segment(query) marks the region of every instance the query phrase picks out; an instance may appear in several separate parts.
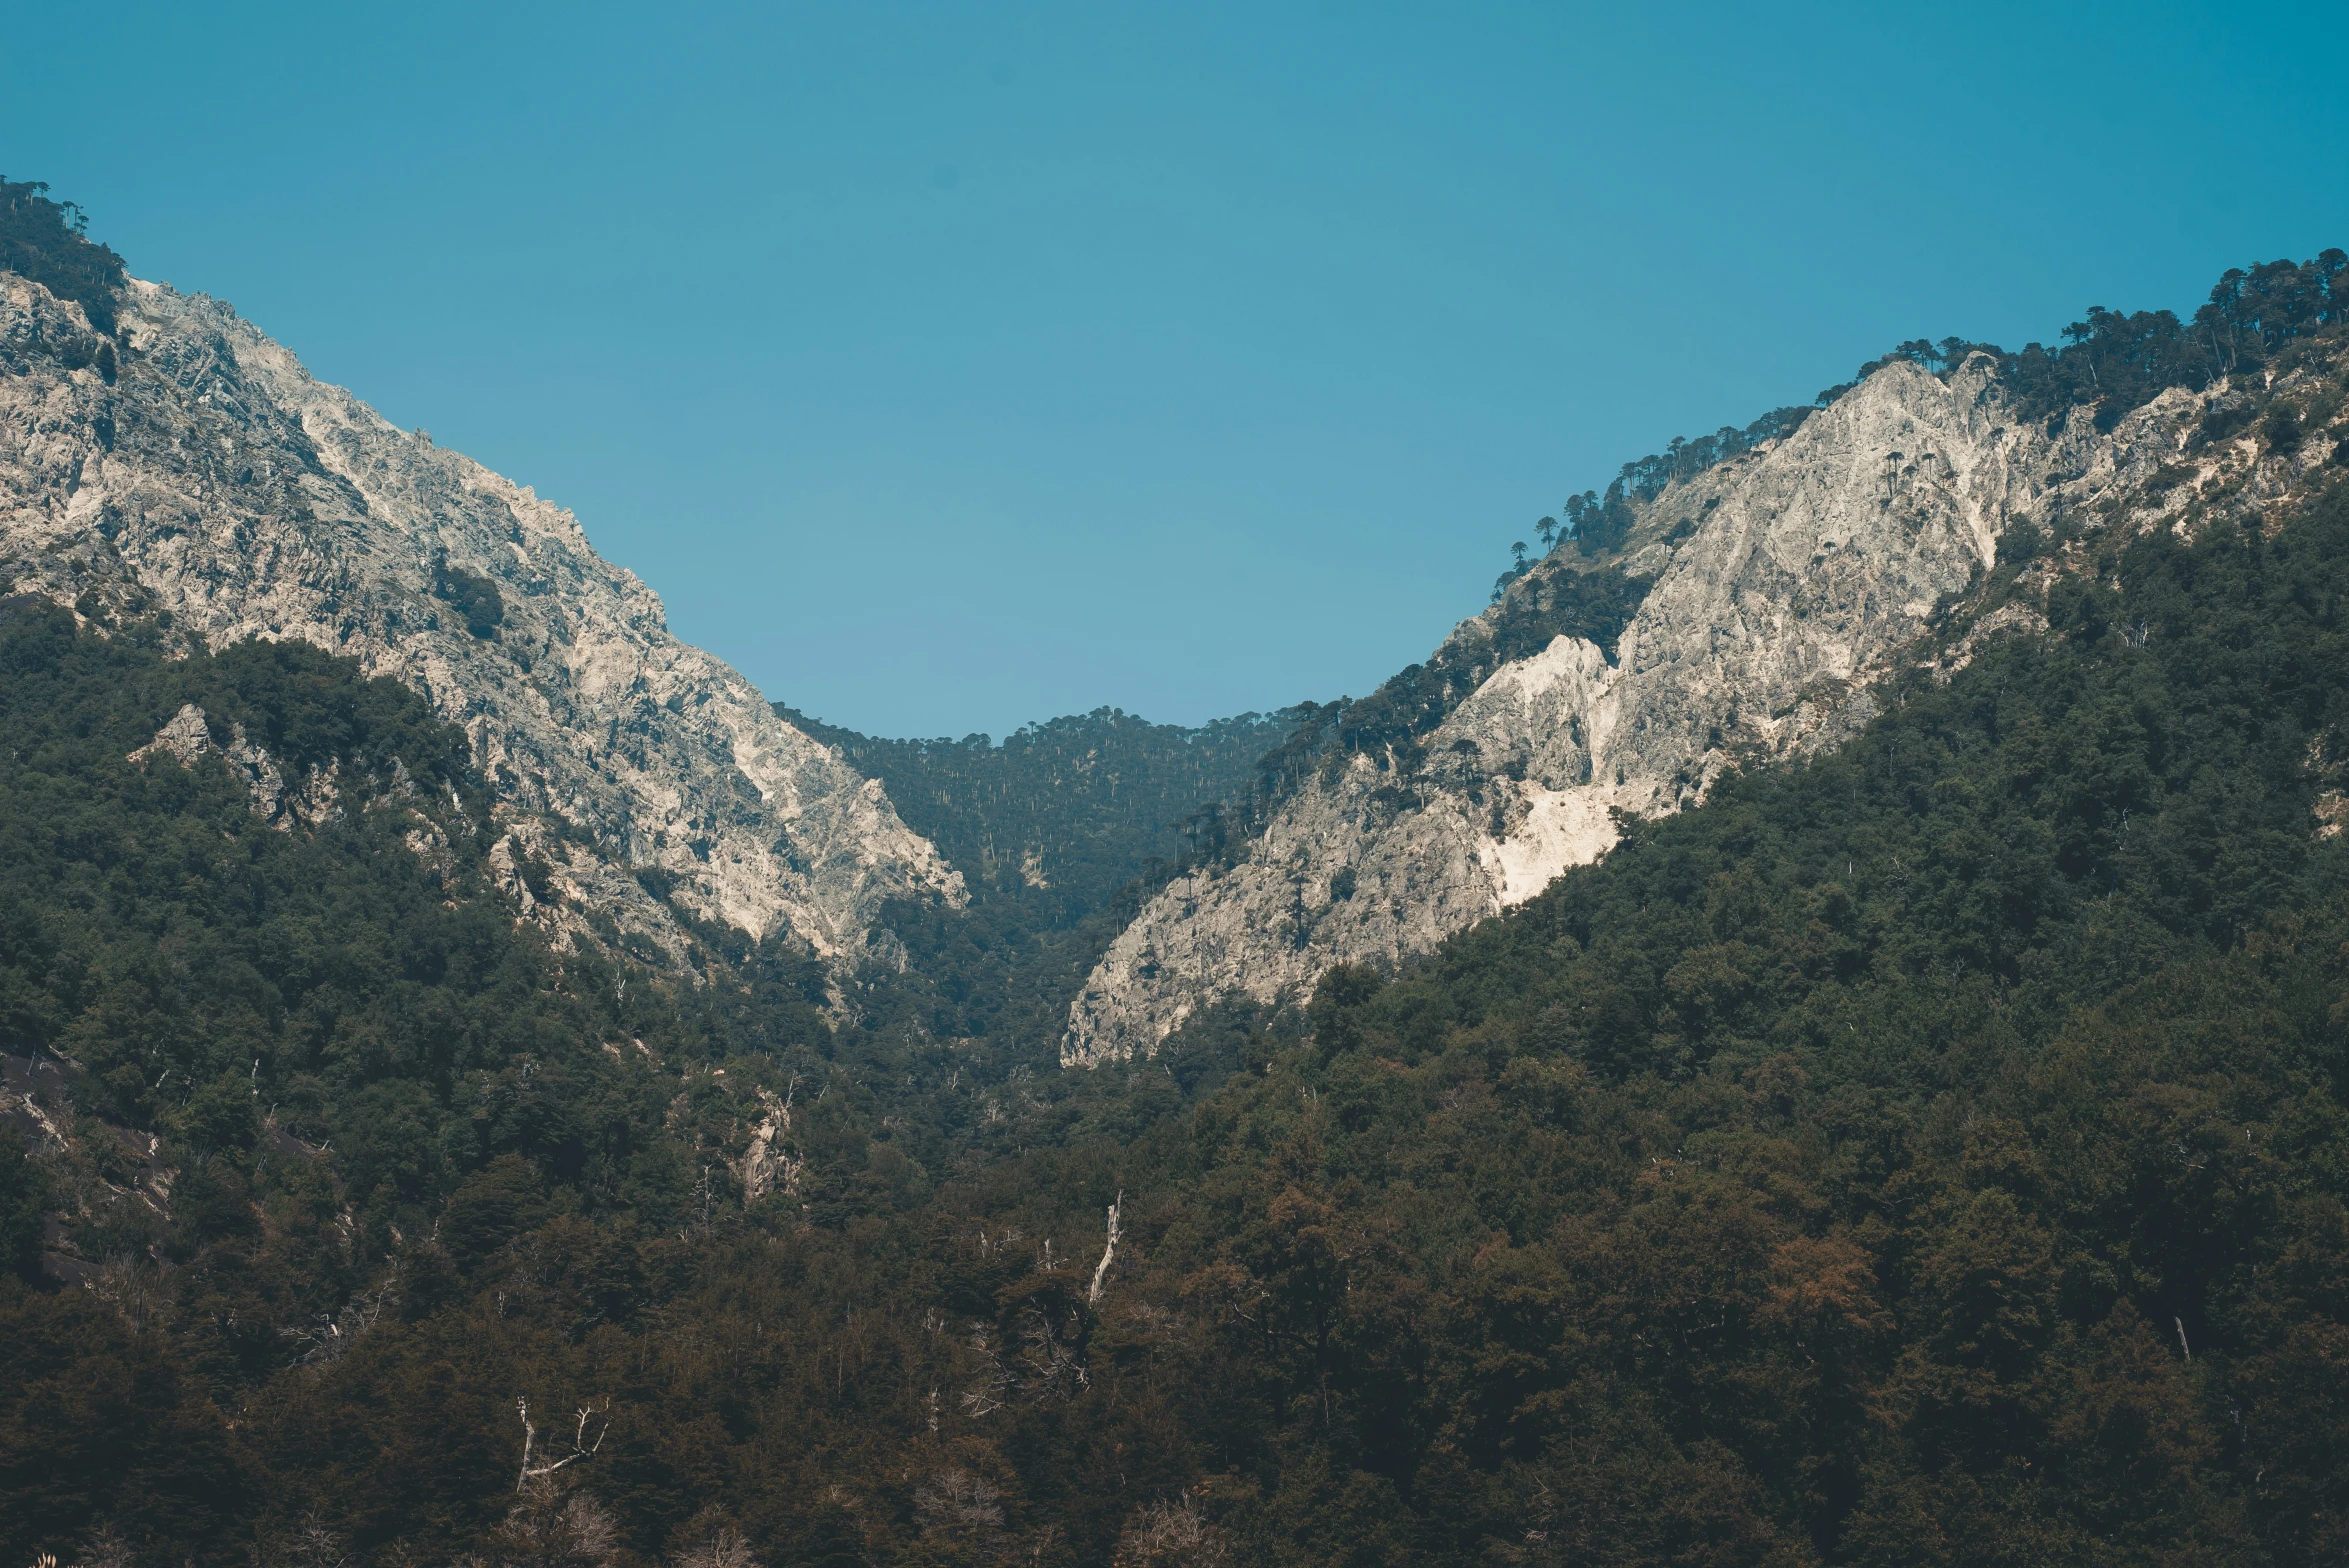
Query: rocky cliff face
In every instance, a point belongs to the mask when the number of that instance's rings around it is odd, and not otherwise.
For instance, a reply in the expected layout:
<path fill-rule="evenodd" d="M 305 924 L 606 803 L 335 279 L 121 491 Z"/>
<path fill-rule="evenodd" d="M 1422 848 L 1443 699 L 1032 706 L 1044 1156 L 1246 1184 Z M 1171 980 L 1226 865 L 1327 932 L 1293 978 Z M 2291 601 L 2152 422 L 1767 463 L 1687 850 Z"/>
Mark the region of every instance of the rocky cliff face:
<path fill-rule="evenodd" d="M 400 432 L 347 392 L 321 383 L 224 303 L 133 282 L 111 343 L 37 284 L 0 272 L 0 587 L 46 595 L 104 621 L 167 611 L 169 635 L 216 646 L 247 637 L 305 640 L 411 685 L 472 736 L 477 760 L 499 792 L 509 860 L 526 907 L 573 936 L 586 931 L 579 911 L 596 908 L 674 959 L 684 950 L 675 922 L 628 870 L 655 867 L 673 881 L 672 900 L 694 915 L 764 936 L 787 928 L 842 965 L 865 954 L 882 900 L 910 893 L 961 901 L 961 879 L 897 815 L 882 789 L 783 720 L 733 668 L 668 633 L 660 600 L 632 574 L 597 557 L 573 515 L 418 433 Z"/>
<path fill-rule="evenodd" d="M 1830 745 L 1870 715 L 1872 683 L 1924 628 L 1937 603 L 1986 568 L 2010 519 L 2080 509 L 2174 456 L 2206 399 L 2174 390 L 2100 434 L 2085 409 L 2052 428 L 2014 416 L 1984 355 L 1944 381 L 1903 360 L 1885 367 L 1785 437 L 1679 483 L 1645 503 L 1617 558 L 1587 563 L 1565 548 L 1510 587 L 1512 598 L 1556 593 L 1564 573 L 1616 569 L 1653 582 L 1614 647 L 1563 635 L 1529 658 L 1477 661 L 1499 612 L 1462 623 L 1444 650 L 1453 665 L 1488 672 L 1407 760 L 1361 752 L 1320 770 L 1280 804 L 1237 864 L 1205 869 L 1169 884 L 1116 940 L 1071 1008 L 1063 1060 L 1085 1065 L 1151 1051 L 1201 1004 L 1235 994 L 1268 1003 L 1300 999 L 1334 962 L 1392 965 L 1541 890 L 1564 869 L 1595 860 L 1617 840 L 1613 813 L 1664 814 L 1698 801 L 1726 765 Z"/>

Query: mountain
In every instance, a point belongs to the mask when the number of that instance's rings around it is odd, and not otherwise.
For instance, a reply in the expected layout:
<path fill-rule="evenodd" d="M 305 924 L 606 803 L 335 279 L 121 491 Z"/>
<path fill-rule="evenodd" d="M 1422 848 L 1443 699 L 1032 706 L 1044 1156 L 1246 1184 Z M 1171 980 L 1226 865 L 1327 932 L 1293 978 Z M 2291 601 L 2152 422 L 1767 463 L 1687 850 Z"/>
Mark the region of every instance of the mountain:
<path fill-rule="evenodd" d="M 1300 1002 L 1332 964 L 1369 964 L 1389 973 L 1476 922 L 1540 894 L 1563 870 L 1595 861 L 1620 839 L 1624 817 L 1651 819 L 1701 802 L 1724 773 L 1839 745 L 1879 710 L 1881 688 L 1943 608 L 1995 566 L 2000 539 L 2093 518 L 2099 526 L 2166 527 L 2207 487 L 2240 483 L 2280 493 L 2290 472 L 2204 434 L 2245 396 L 2203 358 L 2163 366 L 2189 385 L 2141 385 L 2142 404 L 2102 395 L 2046 407 L 2051 370 L 2037 344 L 2020 357 L 1952 342 L 1937 373 L 1902 353 L 1732 457 L 1609 495 L 1607 542 L 1570 539 L 1506 587 L 1495 607 L 1461 625 L 1434 656 L 1334 722 L 1317 761 L 1260 818 L 1245 845 L 1170 882 L 1116 939 L 1071 1007 L 1062 1058 L 1083 1065 L 1148 1054 L 1197 1010 L 1227 996 L 1267 1005 Z M 2314 295 L 2297 306 L 2309 329 L 2326 321 L 2332 271 L 2308 264 Z M 2072 374 L 2101 344 L 2085 326 Z M 2293 315 L 2271 307 L 2264 318 L 2280 334 Z"/>
<path fill-rule="evenodd" d="M 1359 1561 L 1653 1564 L 2323 1563 L 2349 1549 L 2343 1346 L 2349 1344 L 2349 1189 L 2338 1157 L 2349 1121 L 2349 748 L 2349 337 L 2335 330 L 2230 390 L 2181 452 L 2203 475 L 2124 484 L 1984 574 L 1878 684 L 1877 713 L 1837 747 L 1717 776 L 1701 804 L 1620 826 L 1612 850 L 1394 975 L 1344 965 L 1319 978 L 1300 1040 L 1210 1096 L 1173 1147 L 1117 1168 L 1130 1206 L 1153 1215 L 1126 1307 L 1135 1337 L 1184 1313 L 1195 1420 L 1262 1436 L 1263 1460 L 1219 1446 L 1205 1505 L 1256 1561 L 1313 1561 L 1338 1541 Z"/>
<path fill-rule="evenodd" d="M 77 491 L 30 485 L 9 529 L 57 541 L 0 609 L 0 1554 L 85 1568 L 960 1565 L 1681 1564 L 1771 1568 L 2340 1561 L 2349 1534 L 2349 297 L 2340 254 L 2231 273 L 2196 318 L 2092 312 L 2060 351 L 1910 343 L 1818 403 L 1647 458 L 1568 506 L 1568 545 L 1506 578 L 1493 608 L 1370 697 L 1191 731 L 1096 713 L 991 742 L 883 741 L 781 715 L 852 795 L 898 803 L 943 870 L 863 884 L 855 947 L 702 920 L 712 894 L 535 804 L 509 735 L 363 629 L 437 618 L 421 647 L 503 702 L 559 657 L 538 630 L 585 620 L 451 544 L 400 599 L 418 552 L 319 502 L 307 527 L 352 552 L 353 641 L 200 633 L 209 596 L 142 577 L 223 516 L 210 560 L 282 582 L 294 534 L 197 458 L 251 378 L 119 394 L 167 345 L 135 286 L 24 186 L 0 186 L 0 286 L 27 300 L 0 384 L 12 473 L 76 452 L 90 408 L 191 420 L 133 453 L 148 522 L 66 527 Z M 1246 883 L 1316 811 L 1358 903 L 1375 868 L 1474 893 L 1480 843 L 1554 853 L 1595 790 L 1607 846 L 1536 889 L 1482 872 L 1495 914 L 1271 991 L 1205 991 L 1165 1038 L 1060 1065 L 1070 998 L 1160 890 Z M 1872 517 L 1861 406 L 1906 419 Z M 1326 938 L 1294 895 L 1245 962 Z M 647 899 L 633 928 L 586 881 L 593 866 Z"/>
<path fill-rule="evenodd" d="M 637 951 L 685 963 L 684 936 L 667 903 L 638 884 L 640 869 L 687 915 L 765 937 L 784 931 L 843 969 L 861 960 L 880 905 L 896 896 L 962 900 L 960 878 L 897 816 L 884 791 L 786 721 L 731 667 L 669 634 L 659 599 L 632 574 L 598 558 L 572 514 L 415 432 L 399 431 L 347 392 L 324 384 L 223 302 L 133 280 L 112 293 L 103 332 L 84 304 L 14 273 L 0 290 L 0 579 L 101 625 L 158 616 L 176 647 L 217 649 L 249 637 L 308 642 L 408 684 L 469 735 L 512 837 L 504 859 L 548 866 L 552 899 L 532 895 L 534 913 L 583 941 L 605 924 Z"/>

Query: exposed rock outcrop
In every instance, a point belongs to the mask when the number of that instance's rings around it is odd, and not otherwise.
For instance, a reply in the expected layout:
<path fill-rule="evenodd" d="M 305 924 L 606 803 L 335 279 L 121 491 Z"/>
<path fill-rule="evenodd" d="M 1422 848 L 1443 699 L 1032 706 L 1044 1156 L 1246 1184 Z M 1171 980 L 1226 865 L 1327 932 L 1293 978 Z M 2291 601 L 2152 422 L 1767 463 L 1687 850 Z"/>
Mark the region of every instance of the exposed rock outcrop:
<path fill-rule="evenodd" d="M 742 1189 L 745 1208 L 753 1206 L 772 1192 L 797 1195 L 806 1160 L 788 1142 L 792 1129 L 792 1085 L 782 1097 L 763 1087 L 754 1091 L 761 1115 L 750 1129 L 748 1143 L 740 1156 L 728 1162 Z"/>
<path fill-rule="evenodd" d="M 167 611 L 172 635 L 216 647 L 244 638 L 301 639 L 407 683 L 471 735 L 477 760 L 510 813 L 543 813 L 571 825 L 563 844 L 516 861 L 547 865 L 563 896 L 610 906 L 660 953 L 682 953 L 682 932 L 627 870 L 657 867 L 682 909 L 764 936 L 787 927 L 839 965 L 859 959 L 884 899 L 920 893 L 960 903 L 962 883 L 929 843 L 904 825 L 881 789 L 786 721 L 730 666 L 669 634 L 659 599 L 632 574 L 598 558 L 572 514 L 418 433 L 400 432 L 349 393 L 322 383 L 224 303 L 141 282 L 126 289 L 112 354 L 98 356 L 82 309 L 11 273 L 0 280 L 0 590 L 41 593 L 97 620 Z"/>
<path fill-rule="evenodd" d="M 218 754 L 233 776 L 245 785 L 254 813 L 281 830 L 290 830 L 297 824 L 321 827 L 342 817 L 339 762 L 324 768 L 315 767 L 290 789 L 277 763 L 266 750 L 250 740 L 241 724 L 231 723 L 228 742 L 215 745 L 204 709 L 192 703 L 184 705 L 148 744 L 129 753 L 126 760 L 143 763 L 158 755 L 171 756 L 183 767 L 193 766 L 203 755 Z M 396 786 L 413 795 L 403 773 Z"/>
<path fill-rule="evenodd" d="M 1832 744 L 1869 717 L 1873 683 L 1925 628 L 1937 604 L 1989 566 L 2010 519 L 2079 512 L 2113 488 L 2139 483 L 2180 448 L 2208 399 L 2174 390 L 2101 433 L 2085 408 L 2052 427 L 2016 417 L 1983 355 L 1943 380 L 1904 360 L 1888 365 L 1791 432 L 1649 498 L 1616 559 L 1587 563 L 1566 546 L 1510 587 L 1512 597 L 1555 592 L 1562 573 L 1610 568 L 1653 583 L 1612 648 L 1571 636 L 1493 669 L 1404 760 L 1362 752 L 1316 772 L 1275 808 L 1235 865 L 1207 867 L 1167 885 L 1115 941 L 1072 1006 L 1063 1060 L 1083 1065 L 1150 1052 L 1200 1006 L 1227 995 L 1269 1003 L 1301 999 L 1321 972 L 1338 961 L 1392 967 L 1484 917 L 1536 895 L 1566 868 L 1595 860 L 1617 840 L 1616 811 L 1654 816 L 1693 804 L 1733 760 L 1785 756 Z M 1452 663 L 1466 668 L 1498 618 L 1491 612 L 1461 624 L 1446 647 Z"/>

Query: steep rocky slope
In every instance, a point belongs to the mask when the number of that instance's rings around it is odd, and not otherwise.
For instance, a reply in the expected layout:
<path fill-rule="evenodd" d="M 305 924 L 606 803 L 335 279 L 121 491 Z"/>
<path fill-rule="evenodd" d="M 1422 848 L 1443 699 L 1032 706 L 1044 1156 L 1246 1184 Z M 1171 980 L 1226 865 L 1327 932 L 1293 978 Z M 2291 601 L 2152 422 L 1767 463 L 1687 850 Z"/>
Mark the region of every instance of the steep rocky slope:
<path fill-rule="evenodd" d="M 2100 432 L 2088 407 L 2048 422 L 2021 417 L 1985 354 L 1941 378 L 1902 358 L 1882 367 L 1787 435 L 1668 487 L 1645 502 L 1619 551 L 1589 562 L 1565 547 L 1510 586 L 1506 603 L 1460 625 L 1437 658 L 1477 683 L 1407 750 L 1338 750 L 1276 805 L 1236 863 L 1205 865 L 1167 886 L 1117 939 L 1072 1007 L 1062 1057 L 1082 1065 L 1149 1052 L 1200 1006 L 1222 996 L 1296 1001 L 1332 963 L 1394 964 L 1543 889 L 1561 870 L 1596 859 L 1616 841 L 1615 811 L 1655 816 L 1695 803 L 1725 766 L 1833 744 L 1871 714 L 1870 682 L 1925 628 L 1937 604 L 1987 568 L 2010 521 L 2079 512 L 2116 485 L 2142 481 L 2177 452 L 2217 390 L 2199 395 L 2173 389 Z M 1479 658 L 1504 617 L 1570 587 L 1567 573 L 1617 572 L 1650 585 L 1612 645 L 1563 634 L 1528 656 Z"/>
<path fill-rule="evenodd" d="M 171 636 L 216 647 L 247 637 L 304 640 L 407 683 L 471 736 L 480 768 L 496 783 L 510 839 L 498 849 L 519 901 L 569 940 L 595 929 L 648 957 L 681 957 L 681 931 L 638 870 L 690 914 L 765 936 L 786 928 L 841 965 L 865 952 L 882 901 L 915 893 L 960 902 L 961 880 L 897 815 L 883 790 L 778 716 L 737 671 L 668 632 L 660 599 L 631 573 L 599 559 L 572 514 L 468 459 L 394 427 L 346 391 L 324 384 L 224 303 L 149 283 L 127 284 L 110 338 L 94 330 L 84 309 L 15 274 L 0 274 L 0 586 L 50 597 L 101 623 L 163 612 Z"/>

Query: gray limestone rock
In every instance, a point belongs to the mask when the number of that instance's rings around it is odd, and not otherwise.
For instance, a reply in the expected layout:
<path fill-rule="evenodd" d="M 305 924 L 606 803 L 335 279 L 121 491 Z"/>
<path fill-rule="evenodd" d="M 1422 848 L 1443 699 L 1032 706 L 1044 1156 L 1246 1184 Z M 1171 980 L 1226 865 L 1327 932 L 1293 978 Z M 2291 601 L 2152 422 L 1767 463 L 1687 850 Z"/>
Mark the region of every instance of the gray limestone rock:
<path fill-rule="evenodd" d="M 1963 592 L 1989 564 L 2009 519 L 2079 513 L 2178 455 L 2206 400 L 2175 390 L 2101 434 L 2084 409 L 2052 428 L 2016 416 L 1982 355 L 1944 381 L 1903 360 L 1887 365 L 1787 436 L 1680 482 L 1638 506 L 1637 522 L 1614 561 L 1585 563 L 1567 546 L 1510 586 L 1511 595 L 1541 594 L 1568 571 L 1617 568 L 1653 583 L 1614 648 L 1562 636 L 1534 655 L 1501 665 L 1446 715 L 1412 765 L 1360 754 L 1314 776 L 1278 805 L 1236 865 L 1204 868 L 1165 887 L 1115 940 L 1072 1006 L 1062 1059 L 1075 1066 L 1149 1053 L 1199 1007 L 1231 995 L 1268 1003 L 1302 1000 L 1323 970 L 1342 961 L 1392 968 L 1484 917 L 1535 896 L 1566 868 L 1594 861 L 1618 840 L 1615 812 L 1654 816 L 1693 804 L 1732 762 L 1794 755 L 1836 743 L 1872 712 L 1872 689 L 1946 596 Z M 1456 629 L 1449 648 L 1491 636 L 1491 611 Z"/>
<path fill-rule="evenodd" d="M 762 936 L 788 928 L 839 966 L 861 959 L 883 900 L 911 894 L 962 902 L 961 878 L 899 818 L 883 791 L 783 719 L 732 667 L 670 635 L 659 598 L 631 573 L 599 559 L 572 514 L 422 435 L 398 430 L 349 393 L 313 379 L 292 355 L 218 301 L 136 281 L 125 291 L 114 380 L 93 369 L 82 310 L 12 273 L 0 279 L 0 588 L 43 594 L 94 618 L 167 610 L 175 637 L 215 647 L 248 637 L 303 640 L 405 682 L 466 732 L 507 816 L 558 817 L 574 830 L 547 856 L 567 897 L 603 902 L 661 953 L 682 954 L 681 931 L 626 871 L 651 866 L 671 874 L 680 907 Z"/>

